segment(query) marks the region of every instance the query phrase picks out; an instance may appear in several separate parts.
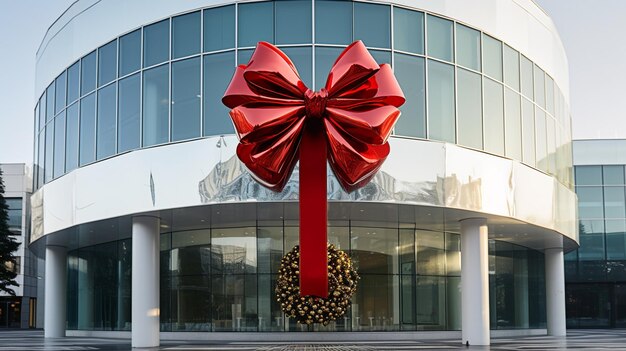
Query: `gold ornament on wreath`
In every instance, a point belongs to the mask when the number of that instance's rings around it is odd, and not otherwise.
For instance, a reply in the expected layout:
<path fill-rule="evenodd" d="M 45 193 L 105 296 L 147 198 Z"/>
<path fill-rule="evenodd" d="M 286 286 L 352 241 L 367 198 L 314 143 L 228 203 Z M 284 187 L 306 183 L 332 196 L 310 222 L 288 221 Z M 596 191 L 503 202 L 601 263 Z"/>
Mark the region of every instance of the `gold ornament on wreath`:
<path fill-rule="evenodd" d="M 299 323 L 308 325 L 317 323 L 327 325 L 345 314 L 351 303 L 351 297 L 354 295 L 359 277 L 348 255 L 343 251 L 336 248 L 331 243 L 327 246 L 329 294 L 327 298 L 323 298 L 309 295 L 305 296 L 300 296 L 299 280 L 300 276 L 299 268 L 300 248 L 296 246 L 282 258 L 277 282 L 275 290 L 277 300 L 280 304 L 282 310 L 289 318 L 293 318 Z"/>

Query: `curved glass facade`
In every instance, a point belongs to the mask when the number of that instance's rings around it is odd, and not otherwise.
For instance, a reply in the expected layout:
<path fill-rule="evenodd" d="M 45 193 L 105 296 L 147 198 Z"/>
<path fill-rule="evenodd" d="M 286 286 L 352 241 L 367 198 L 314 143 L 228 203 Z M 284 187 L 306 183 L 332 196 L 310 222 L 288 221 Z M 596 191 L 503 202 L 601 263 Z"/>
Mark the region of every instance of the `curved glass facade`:
<path fill-rule="evenodd" d="M 221 98 L 237 63 L 247 63 L 256 42 L 263 40 L 276 44 L 294 61 L 304 82 L 317 89 L 323 86 L 330 67 L 343 48 L 354 40 L 361 39 L 379 63 L 391 63 L 408 100 L 401 109 L 403 113 L 394 130 L 397 136 L 445 141 L 515 159 L 554 176 L 562 183 L 571 187 L 571 139 L 569 109 L 561 90 L 545 71 L 513 48 L 481 31 L 450 19 L 421 11 L 392 5 L 357 2 L 316 0 L 250 2 L 197 10 L 149 24 L 118 37 L 87 54 L 60 73 L 44 92 L 35 107 L 35 184 L 36 188 L 78 167 L 135 149 L 215 135 L 230 134 L 234 132 L 226 107 L 221 104 Z"/>
<path fill-rule="evenodd" d="M 161 233 L 160 282 L 160 318 L 162 331 L 386 331 L 459 330 L 461 326 L 460 253 L 460 238 L 458 234 L 410 228 L 340 225 L 328 227 L 329 241 L 350 254 L 361 276 L 351 307 L 343 318 L 326 326 L 307 327 L 285 317 L 274 297 L 274 288 L 282 255 L 298 243 L 299 227 L 277 222 L 270 226 L 256 225 L 165 232 Z M 70 330 L 130 330 L 131 243 L 130 238 L 84 247 L 68 252 L 68 296 L 67 325 Z M 544 255 L 540 252 L 500 241 L 489 240 L 490 321 L 492 329 L 545 328 L 545 298 Z M 130 236 L 130 222 L 119 227 L 119 238 Z"/>

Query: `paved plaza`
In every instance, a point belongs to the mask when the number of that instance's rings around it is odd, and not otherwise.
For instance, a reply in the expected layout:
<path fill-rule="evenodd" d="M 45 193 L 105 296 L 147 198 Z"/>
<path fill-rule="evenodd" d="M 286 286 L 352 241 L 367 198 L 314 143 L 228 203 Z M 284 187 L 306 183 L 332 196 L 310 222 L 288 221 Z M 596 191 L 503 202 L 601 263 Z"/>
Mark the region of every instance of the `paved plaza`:
<path fill-rule="evenodd" d="M 489 347 L 466 347 L 459 344 L 458 340 L 418 341 L 394 341 L 323 343 L 300 342 L 296 343 L 272 342 L 217 341 L 213 342 L 166 341 L 158 350 L 179 351 L 208 351 L 219 350 L 230 351 L 314 351 L 318 350 L 339 351 L 347 351 L 362 350 L 366 351 L 391 350 L 397 351 L 424 350 L 479 350 L 524 351 L 593 350 L 624 350 L 626 346 L 626 330 L 576 330 L 568 332 L 567 338 L 557 338 L 542 336 L 491 339 L 493 344 Z M 0 330 L 0 351 L 37 351 L 41 350 L 52 351 L 113 350 L 131 350 L 130 341 L 125 339 L 116 339 L 71 337 L 49 340 L 43 339 L 43 331 L 5 330 Z M 156 350 L 158 349 L 141 349 L 145 350 Z"/>

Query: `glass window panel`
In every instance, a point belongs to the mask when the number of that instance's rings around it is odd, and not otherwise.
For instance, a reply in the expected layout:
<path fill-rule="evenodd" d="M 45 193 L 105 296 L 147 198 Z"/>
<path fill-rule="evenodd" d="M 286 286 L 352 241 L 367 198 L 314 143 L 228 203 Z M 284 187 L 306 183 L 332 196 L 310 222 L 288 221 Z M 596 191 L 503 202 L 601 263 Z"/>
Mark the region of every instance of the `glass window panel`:
<path fill-rule="evenodd" d="M 576 180 L 575 178 L 576 185 L 602 185 L 603 175 L 602 170 L 602 166 L 575 166 L 575 172 Z"/>
<path fill-rule="evenodd" d="M 201 33 L 201 14 L 200 10 L 195 12 L 175 17 L 172 18 L 172 58 L 174 59 L 199 53 L 201 43 L 200 39 Z"/>
<path fill-rule="evenodd" d="M 426 277 L 418 276 L 417 279 L 416 291 L 417 305 L 416 307 L 417 313 L 416 319 L 419 330 L 446 330 L 446 292 L 446 277 Z"/>
<path fill-rule="evenodd" d="M 483 145 L 482 102 L 481 75 L 462 69 L 457 69 L 457 80 L 458 128 L 458 144 L 478 149 L 482 149 Z"/>
<path fill-rule="evenodd" d="M 284 320 L 280 305 L 275 298 L 274 288 L 276 285 L 277 275 L 261 274 L 263 275 L 258 275 L 258 292 L 259 326 L 259 331 L 284 331 Z"/>
<path fill-rule="evenodd" d="M 47 120 L 46 117 L 47 103 L 46 96 L 46 92 L 45 90 L 39 101 L 39 130 L 41 131 L 45 126 Z"/>
<path fill-rule="evenodd" d="M 171 251 L 170 268 L 172 275 L 210 275 L 211 261 L 210 230 L 199 230 L 197 231 L 189 231 L 172 233 L 172 243 L 174 248 Z M 183 245 L 177 245 L 181 247 L 176 247 L 176 241 L 184 241 Z"/>
<path fill-rule="evenodd" d="M 143 41 L 143 62 L 144 68 L 169 60 L 169 44 L 170 40 L 169 36 L 170 28 L 170 24 L 168 19 L 156 23 L 145 27 L 144 26 L 143 33 L 144 36 Z"/>
<path fill-rule="evenodd" d="M 258 238 L 258 273 L 279 273 L 280 264 L 283 254 L 283 231 L 282 227 L 259 227 L 257 232 Z"/>
<path fill-rule="evenodd" d="M 113 84 L 98 91 L 97 110 L 97 135 L 96 139 L 97 143 L 96 149 L 97 159 L 101 159 L 112 155 L 115 153 L 116 139 L 116 85 Z"/>
<path fill-rule="evenodd" d="M 505 140 L 506 144 L 505 146 L 506 156 L 510 157 L 517 160 L 522 160 L 522 138 L 521 115 L 521 106 L 520 95 L 506 87 L 505 96 L 506 101 L 505 105 L 506 109 L 505 114 L 506 121 L 505 122 Z"/>
<path fill-rule="evenodd" d="M 211 295 L 211 277 L 199 275 L 197 276 L 178 276 L 172 277 L 171 286 L 171 315 L 172 331 L 198 332 L 211 330 L 211 316 L 212 312 Z"/>
<path fill-rule="evenodd" d="M 526 56 L 521 55 L 520 68 L 521 66 L 521 90 L 522 94 L 532 100 L 534 99 L 534 92 L 533 65 L 531 61 L 525 57 Z"/>
<path fill-rule="evenodd" d="M 465 67 L 479 71 L 481 70 L 481 39 L 480 32 L 465 26 L 457 23 L 456 26 L 456 33 L 457 37 L 456 46 L 457 63 Z"/>
<path fill-rule="evenodd" d="M 55 107 L 54 109 L 55 101 L 55 86 L 54 82 L 49 85 L 46 91 L 47 100 L 46 101 L 46 122 L 47 122 L 53 119 L 55 114 Z"/>
<path fill-rule="evenodd" d="M 604 218 L 626 218 L 626 211 L 624 190 L 624 186 L 604 186 Z"/>
<path fill-rule="evenodd" d="M 81 95 L 84 95 L 94 90 L 96 86 L 96 52 L 94 51 L 89 54 L 85 56 L 81 59 Z"/>
<path fill-rule="evenodd" d="M 548 172 L 552 174 L 556 175 L 556 139 L 555 123 L 554 119 L 546 115 L 547 139 L 547 148 L 548 168 Z"/>
<path fill-rule="evenodd" d="M 203 93 L 204 95 L 203 136 L 229 134 L 234 132 L 234 128 L 230 117 L 228 113 L 229 109 L 221 102 L 224 92 L 231 79 L 234 72 L 235 64 L 234 52 L 227 52 L 225 53 L 215 54 L 204 56 L 203 68 L 204 82 Z"/>
<path fill-rule="evenodd" d="M 217 228 L 212 229 L 211 234 L 212 274 L 231 274 L 256 273 L 257 265 L 257 248 L 256 231 L 255 227 L 245 227 L 241 228 Z"/>
<path fill-rule="evenodd" d="M 55 101 L 55 115 L 65 108 L 66 100 L 66 89 L 67 79 L 66 81 L 67 76 L 65 71 L 55 79 L 55 85 L 56 96 Z"/>
<path fill-rule="evenodd" d="M 391 21 L 390 6 L 385 5 L 356 2 L 354 4 L 354 40 L 362 40 L 366 46 L 380 48 L 390 48 L 390 29 Z"/>
<path fill-rule="evenodd" d="M 169 65 L 166 64 L 143 72 L 143 84 L 143 146 L 148 146 L 168 142 L 169 130 Z"/>
<path fill-rule="evenodd" d="M 79 162 L 81 166 L 91 162 L 95 160 L 95 125 L 96 119 L 95 112 L 95 94 L 88 95 L 81 100 L 80 109 L 80 117 L 79 158 Z"/>
<path fill-rule="evenodd" d="M 98 49 L 98 87 L 102 86 L 114 80 L 117 76 L 117 41 L 115 40 Z"/>
<path fill-rule="evenodd" d="M 55 118 L 54 125 L 54 179 L 64 174 L 65 170 L 65 143 L 66 121 L 66 116 L 64 112 Z"/>
<path fill-rule="evenodd" d="M 39 134 L 39 139 L 38 143 L 39 151 L 38 169 L 37 180 L 38 186 L 42 186 L 44 184 L 45 168 L 45 138 L 46 134 L 45 131 L 45 127 Z"/>
<path fill-rule="evenodd" d="M 53 179 L 53 158 L 54 156 L 53 151 L 54 143 L 53 145 L 54 139 L 54 123 L 49 123 L 45 130 L 45 182 L 47 183 Z"/>
<path fill-rule="evenodd" d="M 254 51 L 253 49 L 248 49 L 244 50 L 238 50 L 237 55 L 237 60 L 238 64 L 248 64 Z"/>
<path fill-rule="evenodd" d="M 274 2 L 258 2 L 252 3 L 240 4 L 238 8 L 238 14 L 239 18 L 238 25 L 238 47 L 247 47 L 254 46 L 260 41 L 274 42 Z"/>
<path fill-rule="evenodd" d="M 204 45 L 204 51 L 206 52 L 231 48 L 235 47 L 235 6 L 233 5 L 208 9 L 204 10 L 204 21 L 203 19 L 204 33 L 203 37 Z"/>
<path fill-rule="evenodd" d="M 416 264 L 415 241 L 415 230 L 411 229 L 400 229 L 399 234 L 399 240 L 400 270 L 400 274 L 407 275 L 411 275 L 415 274 Z"/>
<path fill-rule="evenodd" d="M 21 210 L 23 209 L 23 205 L 22 202 L 23 202 L 22 198 L 5 198 L 5 201 L 9 211 L 16 210 Z"/>
<path fill-rule="evenodd" d="M 66 151 L 65 162 L 66 171 L 68 172 L 78 167 L 78 153 L 79 147 L 78 143 L 79 131 L 79 104 L 76 103 L 68 107 L 67 112 L 66 142 L 65 147 Z"/>
<path fill-rule="evenodd" d="M 378 64 L 391 64 L 391 52 L 387 51 L 377 50 L 372 50 L 370 49 L 368 50 L 372 56 Z"/>
<path fill-rule="evenodd" d="M 536 64 L 534 67 L 534 80 L 535 102 L 540 106 L 544 108 L 546 107 L 545 100 L 545 76 L 544 71 L 540 69 Z"/>
<path fill-rule="evenodd" d="M 605 235 L 604 220 L 581 220 L 579 227 L 580 233 L 579 240 L 581 247 L 578 249 L 579 261 L 594 260 L 605 260 L 605 246 L 604 239 Z M 601 189 L 600 191 L 600 199 L 601 197 Z M 600 212 L 601 210 L 601 203 L 600 205 Z M 581 274 L 586 274 L 581 272 Z"/>
<path fill-rule="evenodd" d="M 397 7 L 394 7 L 394 16 L 393 20 L 394 26 L 394 49 L 413 53 L 424 54 L 424 13 Z"/>
<path fill-rule="evenodd" d="M 293 62 L 302 80 L 308 88 L 312 86 L 312 53 L 310 47 L 295 47 L 293 48 L 285 48 L 281 49 Z"/>
<path fill-rule="evenodd" d="M 317 0 L 315 3 L 315 39 L 316 43 L 333 44 L 342 44 L 347 45 L 352 42 L 353 16 L 353 6 L 352 2 L 342 1 L 331 1 Z"/>
<path fill-rule="evenodd" d="M 605 220 L 606 243 L 607 249 L 606 255 L 608 260 L 626 260 L 626 224 L 623 218 L 619 220 Z"/>
<path fill-rule="evenodd" d="M 399 274 L 397 251 L 398 241 L 398 233 L 397 229 L 376 228 L 362 227 L 351 227 L 351 255 L 355 266 L 361 274 Z"/>
<path fill-rule="evenodd" d="M 446 141 L 454 144 L 456 131 L 455 124 L 454 80 L 454 70 L 453 66 L 430 60 L 429 59 L 428 64 L 428 133 L 430 139 Z"/>
<path fill-rule="evenodd" d="M 453 22 L 445 19 L 429 15 L 427 16 L 428 50 L 428 55 L 433 57 L 451 62 L 453 62 Z"/>
<path fill-rule="evenodd" d="M 140 74 L 135 74 L 119 81 L 119 96 L 118 119 L 118 151 L 119 153 L 138 148 L 140 145 L 140 126 L 141 82 Z"/>
<path fill-rule="evenodd" d="M 544 111 L 536 107 L 535 112 L 535 124 L 536 132 L 535 130 L 536 144 L 536 157 L 537 167 L 542 170 L 546 172 L 548 171 L 547 148 L 547 139 L 546 120 L 546 116 Z"/>
<path fill-rule="evenodd" d="M 486 131 L 484 138 L 484 148 L 486 151 L 500 155 L 504 154 L 505 143 L 504 126 L 504 103 L 503 88 L 502 84 L 497 83 L 490 79 L 484 77 L 484 122 Z"/>
<path fill-rule="evenodd" d="M 520 77 L 519 56 L 518 52 L 507 45 L 504 45 L 503 49 L 504 65 L 504 79 L 505 83 L 516 91 L 520 91 Z"/>
<path fill-rule="evenodd" d="M 535 128 L 534 107 L 533 103 L 525 99 L 522 99 L 522 119 L 523 153 L 523 162 L 535 168 L 536 159 L 535 158 Z"/>
<path fill-rule="evenodd" d="M 77 100 L 80 95 L 80 60 L 68 68 L 67 73 L 67 104 L 70 104 L 76 100 Z"/>
<path fill-rule="evenodd" d="M 366 274 L 362 274 L 359 283 L 359 287 L 352 299 L 352 303 L 351 310 L 345 315 L 352 318 L 352 324 L 353 330 L 364 331 L 378 331 L 382 330 L 389 331 L 399 330 L 400 312 L 400 294 L 398 294 L 400 288 L 399 277 L 390 275 Z"/>
<path fill-rule="evenodd" d="M 213 331 L 256 331 L 258 322 L 257 303 L 257 280 L 256 276 L 237 275 L 212 275 L 212 288 L 213 302 L 212 307 Z"/>
<path fill-rule="evenodd" d="M 483 56 L 484 62 L 483 69 L 484 73 L 497 80 L 502 82 L 502 43 L 498 40 L 486 35 L 483 35 Z"/>
<path fill-rule="evenodd" d="M 440 232 L 417 230 L 416 235 L 417 270 L 416 271 L 418 275 L 445 275 L 445 263 L 446 257 L 445 250 L 444 233 Z"/>
<path fill-rule="evenodd" d="M 604 185 L 624 185 L 625 183 L 624 170 L 624 166 L 620 165 L 611 165 L 609 166 L 602 166 L 603 181 Z"/>
<path fill-rule="evenodd" d="M 604 218 L 603 205 L 603 194 L 602 187 L 596 186 L 576 187 L 576 193 L 578 197 L 578 201 L 579 215 L 580 218 Z"/>
<path fill-rule="evenodd" d="M 200 97 L 201 80 L 200 69 L 200 57 L 189 59 L 172 63 L 172 132 L 172 141 L 177 141 L 201 136 L 200 123 L 201 104 Z"/>
<path fill-rule="evenodd" d="M 400 108 L 402 113 L 395 126 L 395 134 L 400 135 L 426 138 L 425 101 L 425 64 L 423 58 L 400 54 L 395 54 L 394 72 L 406 98 L 406 102 Z"/>
<path fill-rule="evenodd" d="M 141 30 L 139 29 L 120 37 L 119 42 L 119 76 L 124 76 L 140 69 L 141 67 Z"/>
<path fill-rule="evenodd" d="M 312 8 L 310 0 L 292 0 L 290 1 L 276 1 L 275 3 L 276 27 L 276 44 L 291 44 L 312 43 L 312 19 L 311 12 Z"/>
<path fill-rule="evenodd" d="M 338 48 L 316 47 L 316 66 L 315 71 L 316 73 L 315 90 L 318 90 L 325 86 L 329 72 L 337 57 L 342 52 L 342 48 Z"/>
<path fill-rule="evenodd" d="M 461 276 L 461 267 L 460 244 L 460 235 L 456 234 L 449 233 L 445 233 L 445 239 L 446 261 L 446 275 L 451 276 Z"/>
<path fill-rule="evenodd" d="M 553 79 L 549 76 L 546 75 L 546 108 L 547 112 L 554 116 L 555 114 L 555 94 L 554 89 L 555 91 L 554 83 Z"/>

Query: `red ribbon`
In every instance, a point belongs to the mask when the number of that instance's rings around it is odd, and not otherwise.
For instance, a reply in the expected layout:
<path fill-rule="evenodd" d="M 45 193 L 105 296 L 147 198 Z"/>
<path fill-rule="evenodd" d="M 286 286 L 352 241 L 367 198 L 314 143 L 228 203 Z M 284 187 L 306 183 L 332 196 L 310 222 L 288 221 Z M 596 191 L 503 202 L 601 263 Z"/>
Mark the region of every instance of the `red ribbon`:
<path fill-rule="evenodd" d="M 298 160 L 300 160 L 300 296 L 311 295 L 325 298 L 328 294 L 327 261 L 327 233 L 326 160 L 345 191 L 350 192 L 367 184 L 382 165 L 390 150 L 387 140 L 400 113 L 397 108 L 406 101 L 389 65 L 378 65 L 361 41 L 356 41 L 344 50 L 331 68 L 325 87 L 315 93 L 304 85 L 290 59 L 272 44 L 260 41 L 247 65 L 239 65 L 222 100 L 231 110 L 230 114 L 240 140 L 237 150 L 238 157 L 247 167 L 258 182 L 272 190 L 279 192 L 284 188 Z"/>

